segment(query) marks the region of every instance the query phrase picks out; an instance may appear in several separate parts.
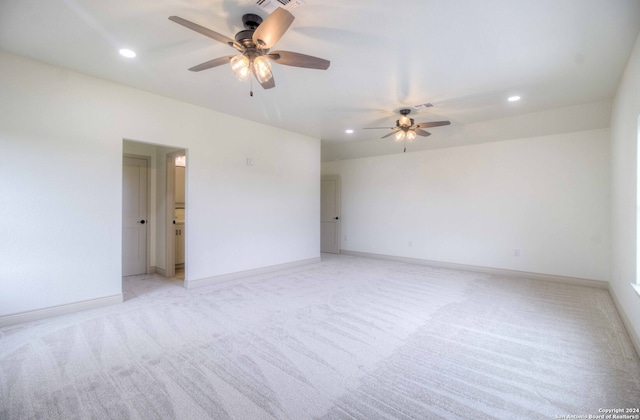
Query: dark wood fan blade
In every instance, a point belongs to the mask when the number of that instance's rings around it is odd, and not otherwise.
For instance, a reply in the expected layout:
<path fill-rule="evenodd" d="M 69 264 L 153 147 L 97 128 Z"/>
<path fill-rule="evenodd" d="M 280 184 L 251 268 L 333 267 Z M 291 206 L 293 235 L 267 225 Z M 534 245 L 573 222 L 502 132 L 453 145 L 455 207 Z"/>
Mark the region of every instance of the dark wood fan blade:
<path fill-rule="evenodd" d="M 284 65 L 306 68 L 326 70 L 330 65 L 330 61 L 324 59 L 290 51 L 274 51 L 267 55 L 267 57 L 276 63 Z"/>
<path fill-rule="evenodd" d="M 275 82 L 272 72 L 271 74 L 271 78 L 265 82 L 261 83 L 260 82 L 257 77 L 255 73 L 256 72 L 252 70 L 252 72 L 254 76 L 260 85 L 265 89 L 270 89 L 275 87 Z"/>
<path fill-rule="evenodd" d="M 177 16 L 170 16 L 169 19 L 170 20 L 192 30 L 211 38 L 215 40 L 226 44 L 242 51 L 240 45 L 236 43 L 233 39 L 227 37 L 214 31 L 192 22 Z"/>
<path fill-rule="evenodd" d="M 417 128 L 414 130 L 417 135 L 421 136 L 426 137 L 431 135 L 431 133 L 426 131 L 419 128 Z"/>
<path fill-rule="evenodd" d="M 436 122 L 427 122 L 416 124 L 415 126 L 419 128 L 425 128 L 442 126 L 451 124 L 450 121 L 438 121 Z"/>
<path fill-rule="evenodd" d="M 281 8 L 277 8 L 268 16 L 262 22 L 255 31 L 252 38 L 254 43 L 260 48 L 265 49 L 271 48 L 285 33 L 295 18 L 291 13 L 286 10 Z"/>
<path fill-rule="evenodd" d="M 223 56 L 225 57 L 220 57 L 203 63 L 187 69 L 194 72 L 198 72 L 204 70 L 216 67 L 224 64 L 228 64 L 231 58 L 235 56 Z"/>
<path fill-rule="evenodd" d="M 380 138 L 383 139 L 395 134 L 396 132 L 397 131 L 392 131 L 392 132 Z"/>

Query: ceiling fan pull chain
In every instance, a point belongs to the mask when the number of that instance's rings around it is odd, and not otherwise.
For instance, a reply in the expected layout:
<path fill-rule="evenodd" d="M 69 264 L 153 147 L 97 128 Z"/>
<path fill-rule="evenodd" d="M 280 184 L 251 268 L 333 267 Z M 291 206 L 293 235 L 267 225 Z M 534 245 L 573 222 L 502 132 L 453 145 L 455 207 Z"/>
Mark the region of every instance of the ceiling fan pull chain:
<path fill-rule="evenodd" d="M 253 78 L 250 78 L 250 97 L 253 97 Z"/>

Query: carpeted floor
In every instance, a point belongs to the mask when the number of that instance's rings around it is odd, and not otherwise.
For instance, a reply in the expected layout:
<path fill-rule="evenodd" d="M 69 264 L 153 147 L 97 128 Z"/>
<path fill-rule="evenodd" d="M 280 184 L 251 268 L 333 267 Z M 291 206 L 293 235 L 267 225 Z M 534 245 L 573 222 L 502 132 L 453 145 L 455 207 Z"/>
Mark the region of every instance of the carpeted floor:
<path fill-rule="evenodd" d="M 0 419 L 229 419 L 421 419 L 442 418 L 555 419 L 565 415 L 582 416 L 603 414 L 598 410 L 640 407 L 640 361 L 606 290 L 502 277 L 348 256 L 324 255 L 321 263 L 241 280 L 222 286 L 185 290 L 180 283 L 151 275 L 124 279 L 124 304 L 0 329 Z"/>

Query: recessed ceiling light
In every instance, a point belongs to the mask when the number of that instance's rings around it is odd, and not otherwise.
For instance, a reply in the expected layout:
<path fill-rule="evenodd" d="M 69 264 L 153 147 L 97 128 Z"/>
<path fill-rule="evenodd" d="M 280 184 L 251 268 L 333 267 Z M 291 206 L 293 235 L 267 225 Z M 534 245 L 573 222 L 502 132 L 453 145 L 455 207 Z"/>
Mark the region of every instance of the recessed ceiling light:
<path fill-rule="evenodd" d="M 350 134 L 354 133 L 354 130 L 352 129 L 348 129 L 344 131 L 346 132 L 344 133 Z"/>
<path fill-rule="evenodd" d="M 120 55 L 121 55 L 128 58 L 132 58 L 136 57 L 136 53 L 132 50 L 130 49 L 124 48 L 119 50 Z"/>
<path fill-rule="evenodd" d="M 520 100 L 521 98 L 520 96 L 514 95 L 516 96 L 512 96 L 508 98 L 508 101 L 511 102 L 515 102 Z"/>

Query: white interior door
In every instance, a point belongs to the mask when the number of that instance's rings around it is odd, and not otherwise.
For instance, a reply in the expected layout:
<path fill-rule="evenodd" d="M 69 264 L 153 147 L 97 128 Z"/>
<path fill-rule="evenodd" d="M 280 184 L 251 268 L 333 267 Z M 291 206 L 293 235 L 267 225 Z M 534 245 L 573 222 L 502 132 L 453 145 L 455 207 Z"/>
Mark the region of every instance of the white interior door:
<path fill-rule="evenodd" d="M 332 253 L 339 253 L 340 249 L 340 181 L 338 176 L 325 176 L 321 178 L 321 252 Z"/>
<path fill-rule="evenodd" d="M 140 158 L 123 157 L 123 233 L 122 255 L 123 277 L 147 273 L 147 220 L 148 160 Z"/>

